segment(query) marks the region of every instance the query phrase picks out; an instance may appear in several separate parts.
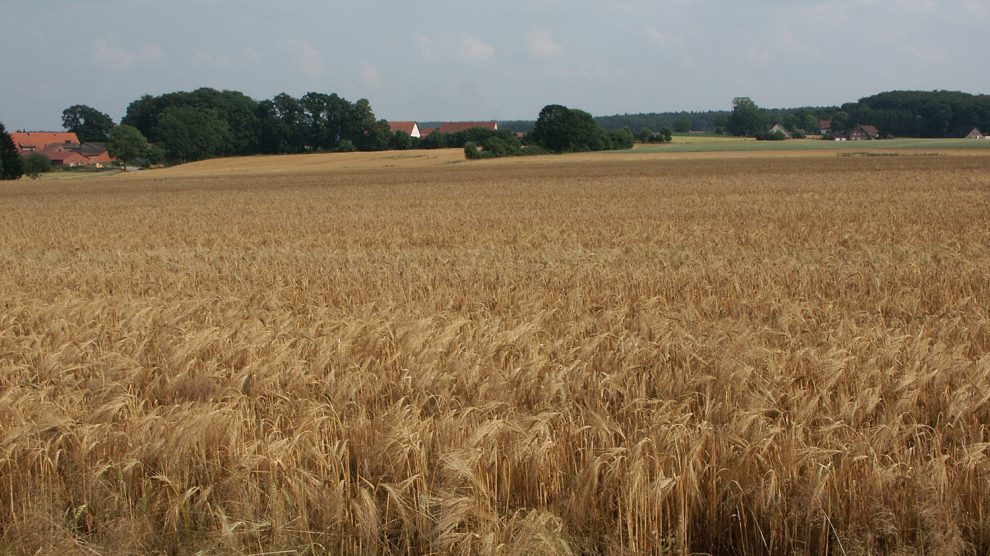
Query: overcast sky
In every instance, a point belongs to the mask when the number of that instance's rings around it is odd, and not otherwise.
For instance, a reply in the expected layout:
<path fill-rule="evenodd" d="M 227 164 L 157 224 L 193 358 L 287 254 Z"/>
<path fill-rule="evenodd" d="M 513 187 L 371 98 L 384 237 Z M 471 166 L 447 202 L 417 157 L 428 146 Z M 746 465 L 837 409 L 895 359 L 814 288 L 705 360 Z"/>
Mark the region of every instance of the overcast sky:
<path fill-rule="evenodd" d="M 0 1 L 0 53 L 0 120 L 10 129 L 61 130 L 61 111 L 72 104 L 87 104 L 120 119 L 129 103 L 143 95 L 207 87 L 239 90 L 261 101 L 283 91 L 297 97 L 309 91 L 335 92 L 351 100 L 368 97 L 378 118 L 415 120 L 534 119 L 545 104 L 556 103 L 584 109 L 596 115 L 685 110 L 729 109 L 734 96 L 749 96 L 762 107 L 833 105 L 892 89 L 945 89 L 990 94 L 990 0 L 485 0 L 378 0 L 38 0 L 31 2 Z"/>

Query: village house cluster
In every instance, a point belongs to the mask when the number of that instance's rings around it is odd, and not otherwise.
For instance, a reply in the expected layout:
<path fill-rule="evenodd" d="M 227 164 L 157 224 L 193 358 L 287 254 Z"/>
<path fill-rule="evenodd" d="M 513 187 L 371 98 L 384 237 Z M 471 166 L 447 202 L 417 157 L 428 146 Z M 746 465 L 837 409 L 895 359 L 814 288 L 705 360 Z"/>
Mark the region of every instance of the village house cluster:
<path fill-rule="evenodd" d="M 53 166 L 62 167 L 82 167 L 103 168 L 113 165 L 113 159 L 108 152 L 105 144 L 99 143 L 80 142 L 76 134 L 71 132 L 13 132 L 10 136 L 20 154 L 25 155 L 36 152 L 45 155 L 51 162 Z"/>
<path fill-rule="evenodd" d="M 854 141 L 880 139 L 882 135 L 880 131 L 876 126 L 870 125 L 858 125 L 846 133 L 834 132 L 831 120 L 820 120 L 820 133 L 822 137 L 830 138 L 836 141 Z M 979 140 L 990 139 L 990 137 L 983 133 L 979 128 L 971 126 L 962 126 L 954 129 L 946 135 L 946 138 L 955 139 L 968 139 Z"/>

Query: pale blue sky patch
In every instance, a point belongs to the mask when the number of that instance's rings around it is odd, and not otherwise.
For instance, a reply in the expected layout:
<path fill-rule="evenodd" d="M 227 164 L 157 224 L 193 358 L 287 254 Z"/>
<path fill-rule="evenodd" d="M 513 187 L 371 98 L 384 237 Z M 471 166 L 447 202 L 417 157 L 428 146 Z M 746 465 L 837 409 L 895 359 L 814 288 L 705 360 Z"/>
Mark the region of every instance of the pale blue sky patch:
<path fill-rule="evenodd" d="M 766 108 L 838 104 L 890 89 L 946 89 L 990 94 L 985 57 L 990 48 L 990 6 L 983 0 L 773 0 L 757 3 L 739 0 L 500 0 L 439 0 L 431 2 L 279 0 L 49 0 L 6 4 L 0 21 L 0 51 L 5 52 L 3 81 L 0 85 L 0 119 L 11 129 L 58 130 L 61 126 L 61 111 L 72 104 L 89 104 L 119 120 L 129 103 L 142 95 L 206 87 L 239 90 L 261 101 L 284 91 L 297 97 L 309 91 L 335 92 L 351 100 L 368 97 L 378 117 L 407 120 L 534 119 L 545 104 L 560 103 L 601 115 L 682 110 L 728 109 L 734 96 L 749 96 Z"/>

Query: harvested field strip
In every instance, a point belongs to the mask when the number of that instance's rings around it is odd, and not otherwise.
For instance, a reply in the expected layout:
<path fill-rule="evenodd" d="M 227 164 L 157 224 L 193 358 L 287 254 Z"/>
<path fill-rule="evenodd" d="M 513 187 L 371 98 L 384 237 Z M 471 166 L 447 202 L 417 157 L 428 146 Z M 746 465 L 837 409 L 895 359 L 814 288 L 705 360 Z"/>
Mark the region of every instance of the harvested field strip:
<path fill-rule="evenodd" d="M 308 169 L 273 176 L 271 166 L 224 176 L 226 161 L 169 173 L 0 189 L 0 545 L 0 552 L 194 553 L 664 553 L 987 553 L 990 545 L 990 227 L 990 157 L 727 158 L 719 161 L 576 157 L 489 164 L 435 164 L 427 173 L 387 167 Z"/>

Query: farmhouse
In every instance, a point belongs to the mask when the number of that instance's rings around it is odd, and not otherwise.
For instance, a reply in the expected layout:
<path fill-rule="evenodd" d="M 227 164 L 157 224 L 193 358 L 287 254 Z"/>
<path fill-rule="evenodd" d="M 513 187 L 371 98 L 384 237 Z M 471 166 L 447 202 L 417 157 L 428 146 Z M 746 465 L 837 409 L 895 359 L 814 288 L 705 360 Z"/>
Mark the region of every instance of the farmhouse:
<path fill-rule="evenodd" d="M 977 128 L 970 126 L 962 126 L 954 129 L 947 135 L 948 138 L 965 139 L 984 139 L 988 137 Z"/>
<path fill-rule="evenodd" d="M 870 125 L 858 125 L 849 132 L 848 137 L 849 141 L 864 140 L 872 140 L 880 138 L 880 133 L 877 127 Z"/>
<path fill-rule="evenodd" d="M 419 138 L 423 137 L 416 121 L 388 121 L 388 124 L 392 133 L 399 132 L 403 132 L 414 138 Z"/>
<path fill-rule="evenodd" d="M 79 144 L 79 139 L 75 133 L 67 132 L 15 132 L 9 134 L 18 150 L 23 153 L 42 151 L 48 146 L 54 144 Z"/>
<path fill-rule="evenodd" d="M 76 134 L 69 132 L 15 132 L 10 135 L 20 153 L 25 154 L 33 152 L 40 152 L 49 158 L 54 166 L 65 166 L 70 167 L 87 166 L 99 168 L 112 165 L 113 160 L 103 143 L 80 143 Z"/>
<path fill-rule="evenodd" d="M 778 132 L 784 135 L 788 139 L 792 138 L 792 133 L 780 122 L 776 122 L 768 129 L 768 133 L 773 134 Z"/>
<path fill-rule="evenodd" d="M 79 145 L 78 152 L 90 160 L 90 165 L 100 168 L 113 165 L 113 159 L 110 155 L 106 146 L 104 143 L 83 143 Z"/>
<path fill-rule="evenodd" d="M 498 130 L 498 125 L 496 121 L 476 122 L 465 121 L 467 122 L 451 122 L 441 123 L 439 129 L 440 132 L 446 134 L 456 133 L 470 129 L 478 128 L 496 131 Z"/>
<path fill-rule="evenodd" d="M 73 150 L 57 148 L 55 149 L 39 151 L 50 159 L 52 166 L 61 167 L 78 167 L 90 165 L 90 160 L 86 157 Z"/>
<path fill-rule="evenodd" d="M 832 120 L 819 120 L 820 135 L 825 136 L 832 134 Z"/>

